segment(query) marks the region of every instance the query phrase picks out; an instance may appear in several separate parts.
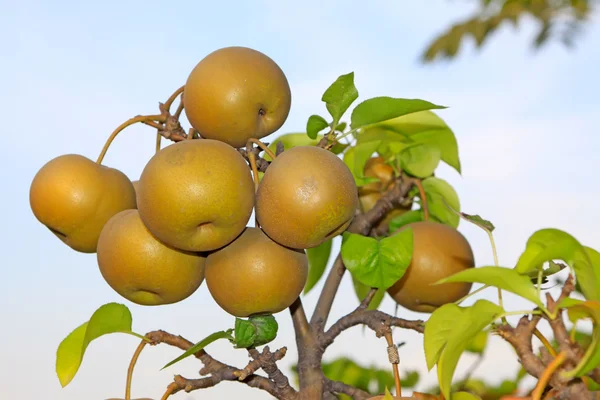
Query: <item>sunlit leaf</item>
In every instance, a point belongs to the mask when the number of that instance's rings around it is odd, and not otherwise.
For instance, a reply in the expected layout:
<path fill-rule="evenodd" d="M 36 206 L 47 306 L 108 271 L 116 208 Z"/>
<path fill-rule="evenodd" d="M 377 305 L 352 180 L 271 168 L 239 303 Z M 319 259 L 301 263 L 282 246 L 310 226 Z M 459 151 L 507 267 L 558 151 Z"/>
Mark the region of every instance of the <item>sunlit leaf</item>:
<path fill-rule="evenodd" d="M 430 215 L 438 221 L 456 228 L 458 227 L 460 218 L 446 206 L 446 201 L 455 211 L 460 211 L 460 202 L 457 193 L 449 183 L 442 179 L 434 177 L 423 179 L 422 183 L 427 199 L 427 204 Z"/>
<path fill-rule="evenodd" d="M 339 76 L 336 80 L 325 92 L 322 97 L 322 101 L 326 103 L 326 107 L 333 118 L 333 126 L 337 125 L 343 115 L 349 107 L 358 97 L 358 92 L 354 84 L 354 72 L 352 72 L 347 74 Z"/>
<path fill-rule="evenodd" d="M 442 353 L 455 326 L 456 321 L 460 319 L 464 309 L 452 303 L 448 303 L 436 309 L 425 323 L 424 336 L 424 348 L 427 366 L 430 371 L 437 362 Z"/>
<path fill-rule="evenodd" d="M 316 139 L 319 132 L 328 127 L 329 125 L 327 121 L 322 117 L 318 115 L 312 115 L 308 118 L 306 129 L 308 137 L 312 139 Z"/>
<path fill-rule="evenodd" d="M 416 99 L 411 99 L 395 98 L 383 96 L 384 97 L 377 97 L 366 100 L 356 106 L 353 111 L 351 117 L 351 127 L 354 129 L 367 125 L 388 120 L 412 113 L 427 110 L 447 108 L 444 106 L 439 106 L 424 100 Z"/>

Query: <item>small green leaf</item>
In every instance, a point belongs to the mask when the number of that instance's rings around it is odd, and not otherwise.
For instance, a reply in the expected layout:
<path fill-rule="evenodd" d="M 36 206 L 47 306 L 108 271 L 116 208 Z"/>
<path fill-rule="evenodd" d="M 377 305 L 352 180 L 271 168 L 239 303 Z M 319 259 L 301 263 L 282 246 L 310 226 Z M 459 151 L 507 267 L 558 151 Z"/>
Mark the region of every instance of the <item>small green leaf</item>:
<path fill-rule="evenodd" d="M 341 122 L 343 123 L 339 123 L 335 128 L 335 131 L 343 132 L 346 128 L 347 127 L 347 123 L 345 122 Z"/>
<path fill-rule="evenodd" d="M 435 109 L 443 109 L 447 107 L 441 106 L 419 99 L 409 99 L 386 97 L 377 97 L 366 100 L 356 106 L 353 111 L 351 117 L 351 127 L 355 129 L 363 126 L 388 120 L 408 114 L 421 111 Z"/>
<path fill-rule="evenodd" d="M 127 333 L 139 337 L 143 336 L 131 332 L 132 320 L 131 312 L 125 305 L 116 303 L 108 303 L 98 308 L 92 315 L 89 321 L 82 324 L 68 335 L 60 344 L 57 350 L 56 363 L 56 372 L 62 388 L 70 383 L 76 374 L 81 364 L 84 355 L 87 348 L 92 341 L 104 335 L 112 333 Z"/>
<path fill-rule="evenodd" d="M 352 280 L 355 293 L 360 303 L 364 299 L 371 289 L 372 288 L 359 282 L 353 275 Z M 378 289 L 377 293 L 376 293 L 371 302 L 368 308 L 372 310 L 377 309 L 383 300 L 386 292 L 384 289 Z"/>
<path fill-rule="evenodd" d="M 527 242 L 525 251 L 521 255 L 515 268 L 520 273 L 524 274 L 541 267 L 544 262 L 559 259 L 564 260 L 574 271 L 583 293 L 587 300 L 600 300 L 599 282 L 590 258 L 588 253 L 580 243 L 571 235 L 561 230 L 550 228 L 539 230 L 532 234 Z"/>
<path fill-rule="evenodd" d="M 423 211 L 421 210 L 412 210 L 407 212 L 392 219 L 389 224 L 389 231 L 392 233 L 406 225 L 412 223 L 422 221 L 424 220 Z"/>
<path fill-rule="evenodd" d="M 419 144 L 405 149 L 400 155 L 402 169 L 411 175 L 421 178 L 425 178 L 431 176 L 439 164 L 441 157 L 441 153 L 438 147 L 426 144 Z"/>
<path fill-rule="evenodd" d="M 543 308 L 543 304 L 538 296 L 536 288 L 529 278 L 520 274 L 513 269 L 495 266 L 483 266 L 485 267 L 472 268 L 462 271 L 436 282 L 435 284 L 454 282 L 464 282 L 481 283 L 508 291 L 524 298 Z"/>
<path fill-rule="evenodd" d="M 377 149 L 380 143 L 381 142 L 371 142 L 359 144 L 347 151 L 344 155 L 344 161 L 353 174 L 357 186 L 361 186 L 371 182 L 377 182 L 378 178 L 365 177 L 364 172 L 365 164 Z"/>
<path fill-rule="evenodd" d="M 389 391 L 387 387 L 386 386 L 384 395 L 383 400 L 394 400 L 394 398 Z"/>
<path fill-rule="evenodd" d="M 318 115 L 311 115 L 308 120 L 306 129 L 308 137 L 312 139 L 316 139 L 319 132 L 328 127 L 329 123 L 322 117 Z"/>
<path fill-rule="evenodd" d="M 263 345 L 268 343 L 275 339 L 277 335 L 278 329 L 278 324 L 276 320 L 273 315 L 258 315 L 249 317 L 249 321 L 255 326 L 256 330 L 256 334 L 253 345 L 254 347 Z"/>
<path fill-rule="evenodd" d="M 460 217 L 458 216 L 446 206 L 446 202 L 455 210 L 460 212 L 460 202 L 457 193 L 449 183 L 442 179 L 433 177 L 422 180 L 422 185 L 426 195 L 429 215 L 439 222 L 444 223 L 453 227 L 458 228 Z"/>
<path fill-rule="evenodd" d="M 428 370 L 431 370 L 438 361 L 445 347 L 452 332 L 455 327 L 456 321 L 460 319 L 464 309 L 451 302 L 440 307 L 433 312 L 425 324 L 424 335 L 424 348 Z"/>
<path fill-rule="evenodd" d="M 478 215 L 471 215 L 463 212 L 461 215 L 468 220 L 473 223 L 481 227 L 482 227 L 490 232 L 494 232 L 495 226 L 489 221 L 484 219 Z"/>
<path fill-rule="evenodd" d="M 368 286 L 383 289 L 387 289 L 397 282 L 404 274 L 410 263 L 412 257 L 413 241 L 412 229 L 407 229 L 394 235 L 378 241 L 376 239 L 356 234 L 344 232 L 341 253 L 345 266 L 358 281 Z"/>
<path fill-rule="evenodd" d="M 336 126 L 349 107 L 358 97 L 358 92 L 354 84 L 354 71 L 347 74 L 339 76 L 336 80 L 325 92 L 322 97 L 322 101 L 326 103 L 326 107 L 333 118 L 332 126 Z"/>
<path fill-rule="evenodd" d="M 236 347 L 241 348 L 245 348 L 252 347 L 254 343 L 256 338 L 257 330 L 255 326 L 251 321 L 239 318 L 235 318 L 235 343 Z"/>
<path fill-rule="evenodd" d="M 503 309 L 497 305 L 487 300 L 479 300 L 470 307 L 466 308 L 465 307 L 458 320 L 454 321 L 453 329 L 443 350 L 437 365 L 438 379 L 441 390 L 445 397 L 450 399 L 451 383 L 458 361 L 468 344 L 477 334 L 496 319 L 498 315 L 502 313 Z"/>
<path fill-rule="evenodd" d="M 313 248 L 306 249 L 309 266 L 308 278 L 304 290 L 304 294 L 307 294 L 321 278 L 325 270 L 330 257 L 332 246 L 332 239 L 330 239 L 318 246 Z"/>
<path fill-rule="evenodd" d="M 161 371 L 168 367 L 198 352 L 203 349 L 208 345 L 212 343 L 217 340 L 225 338 L 232 342 L 234 339 L 232 335 L 234 329 L 228 329 L 230 330 L 216 332 L 206 337 L 206 338 L 192 346 L 181 355 L 171 361 L 161 368 Z"/>

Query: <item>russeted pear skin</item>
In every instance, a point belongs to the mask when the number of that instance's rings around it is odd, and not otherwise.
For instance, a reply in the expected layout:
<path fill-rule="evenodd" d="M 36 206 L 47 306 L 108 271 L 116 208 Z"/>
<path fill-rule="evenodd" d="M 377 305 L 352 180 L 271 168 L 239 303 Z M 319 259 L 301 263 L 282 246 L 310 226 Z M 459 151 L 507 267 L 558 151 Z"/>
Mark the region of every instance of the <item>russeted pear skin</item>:
<path fill-rule="evenodd" d="M 245 146 L 249 138 L 259 139 L 272 133 L 279 129 L 287 119 L 291 106 L 291 91 L 286 76 L 274 60 L 259 51 L 245 47 L 233 46 L 219 49 L 211 53 L 199 62 L 191 72 L 186 82 L 183 97 L 186 115 L 191 125 L 200 133 L 201 137 L 223 141 L 237 148 Z"/>
<path fill-rule="evenodd" d="M 67 154 L 56 157 L 45 164 L 36 174 L 31 183 L 29 196 L 30 206 L 35 217 L 62 241 L 74 250 L 84 253 L 96 253 L 98 239 L 105 223 L 113 216 L 123 210 L 136 208 L 136 196 L 132 183 L 126 175 L 119 170 L 101 165 L 79 154 Z"/>
<path fill-rule="evenodd" d="M 475 266 L 474 256 L 470 245 L 464 236 L 456 229 L 445 224 L 429 221 L 422 221 L 409 224 L 397 230 L 394 234 L 409 228 L 413 230 L 413 253 L 411 262 L 403 277 L 395 284 L 388 289 L 388 293 L 398 304 L 412 311 L 430 313 L 442 305 L 457 301 L 469 293 L 473 283 L 446 283 L 438 285 L 432 285 L 437 281 L 459 272 Z"/>
<path fill-rule="evenodd" d="M 219 248 L 234 240 L 244 229 L 251 215 L 254 204 L 254 185 L 248 164 L 236 150 L 227 144 L 216 140 L 206 139 L 194 139 L 179 142 L 165 147 L 152 157 L 145 167 L 139 180 L 137 195 L 140 217 L 151 233 L 164 243 L 179 249 L 190 251 L 207 251 Z"/>
<path fill-rule="evenodd" d="M 357 188 L 352 173 L 342 160 L 329 151 L 315 146 L 298 146 L 283 152 L 270 164 L 261 181 L 256 196 L 256 216 L 264 232 L 275 241 L 284 246 L 299 249 L 306 249 L 314 247 L 343 232 L 351 222 L 358 206 Z"/>
<path fill-rule="evenodd" d="M 178 250 L 164 244 L 151 235 L 140 219 L 138 210 L 125 210 L 112 217 L 107 223 L 101 233 L 98 244 L 97 259 L 101 274 L 112 289 L 131 302 L 142 305 L 160 305 L 171 304 L 184 300 L 196 291 L 203 282 L 206 258 L 203 254 Z"/>
<path fill-rule="evenodd" d="M 207 286 L 213 298 L 222 309 L 234 316 L 242 318 L 257 314 L 270 313 L 277 313 L 289 307 L 298 297 L 305 286 L 308 274 L 308 260 L 304 251 L 284 247 L 273 241 L 258 228 L 248 227 L 238 238 L 227 246 L 209 254 L 206 264 L 205 278 Z"/>

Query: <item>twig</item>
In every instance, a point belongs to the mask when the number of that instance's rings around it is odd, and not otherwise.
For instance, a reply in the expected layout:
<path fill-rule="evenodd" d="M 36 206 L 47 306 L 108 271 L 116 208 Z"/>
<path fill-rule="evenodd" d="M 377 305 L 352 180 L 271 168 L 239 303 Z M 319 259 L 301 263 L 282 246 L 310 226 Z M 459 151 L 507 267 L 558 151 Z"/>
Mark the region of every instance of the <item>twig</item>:
<path fill-rule="evenodd" d="M 544 371 L 545 367 L 541 360 L 533 353 L 532 344 L 532 340 L 533 332 L 541 318 L 541 315 L 533 315 L 530 320 L 528 316 L 523 316 L 519 321 L 516 327 L 505 324 L 496 327 L 495 332 L 501 337 L 513 346 L 525 370 L 534 377 L 539 378 Z"/>
<path fill-rule="evenodd" d="M 534 390 L 532 394 L 532 400 L 540 400 L 545 388 L 550 380 L 555 371 L 558 369 L 567 358 L 566 352 L 560 352 L 557 356 L 547 367 L 543 372 L 538 381 Z"/>
<path fill-rule="evenodd" d="M 362 390 L 338 381 L 327 380 L 325 387 L 327 391 L 338 394 L 345 394 L 351 397 L 356 400 L 362 400 L 369 399 L 372 395 Z"/>

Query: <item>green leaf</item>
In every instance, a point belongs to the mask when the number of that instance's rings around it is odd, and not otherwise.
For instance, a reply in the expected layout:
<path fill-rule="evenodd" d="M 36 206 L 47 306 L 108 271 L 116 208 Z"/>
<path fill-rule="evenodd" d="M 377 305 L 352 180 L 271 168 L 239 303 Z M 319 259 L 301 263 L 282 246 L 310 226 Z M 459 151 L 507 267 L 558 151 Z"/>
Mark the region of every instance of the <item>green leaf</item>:
<path fill-rule="evenodd" d="M 304 294 L 307 294 L 321 278 L 325 270 L 330 257 L 332 246 L 332 238 L 316 247 L 307 249 L 306 250 L 309 266 L 308 278 L 304 290 Z"/>
<path fill-rule="evenodd" d="M 426 195 L 428 208 L 430 216 L 440 222 L 456 228 L 458 227 L 460 218 L 446 206 L 446 202 L 455 210 L 460 212 L 460 202 L 457 193 L 449 183 L 442 179 L 433 177 L 422 180 L 422 185 Z"/>
<path fill-rule="evenodd" d="M 70 383 L 76 374 L 81 364 L 84 355 L 87 348 L 92 341 L 106 334 L 115 333 L 128 333 L 140 337 L 140 335 L 136 334 L 131 331 L 132 321 L 131 313 L 125 305 L 116 303 L 108 303 L 98 308 L 92 315 L 89 321 L 82 324 L 68 335 L 60 344 L 57 350 L 56 363 L 56 372 L 62 388 Z"/>
<path fill-rule="evenodd" d="M 256 327 L 256 334 L 253 347 L 260 346 L 268 343 L 275 339 L 277 335 L 278 329 L 278 324 L 276 320 L 273 315 L 258 315 L 249 317 L 249 321 Z"/>
<path fill-rule="evenodd" d="M 587 374 L 600 365 L 600 302 L 593 300 L 587 300 L 587 301 L 572 305 L 567 308 L 569 319 L 574 323 L 580 319 L 585 318 L 591 318 L 593 322 L 593 329 L 591 342 L 588 347 L 584 355 L 578 365 L 572 370 L 565 372 L 566 376 L 571 377 L 580 377 Z"/>
<path fill-rule="evenodd" d="M 544 307 L 538 295 L 535 287 L 529 278 L 520 274 L 513 269 L 495 266 L 484 266 L 486 267 L 471 268 L 454 274 L 435 283 L 436 284 L 455 282 L 464 282 L 481 283 L 508 291 L 524 298 L 532 302 L 543 309 Z"/>
<path fill-rule="evenodd" d="M 322 97 L 322 101 L 326 103 L 326 107 L 333 118 L 332 126 L 336 126 L 349 107 L 358 97 L 358 92 L 354 84 L 354 72 L 353 72 L 339 76 L 336 80 L 325 92 Z"/>
<path fill-rule="evenodd" d="M 368 286 L 383 289 L 387 289 L 397 282 L 404 274 L 410 263 L 412 257 L 413 243 L 412 229 L 407 229 L 394 235 L 378 241 L 376 239 L 346 232 L 343 235 L 341 253 L 345 266 L 358 281 Z"/>
<path fill-rule="evenodd" d="M 409 147 L 400 154 L 402 169 L 414 176 L 421 178 L 425 178 L 431 176 L 439 164 L 441 157 L 441 153 L 438 147 L 426 144 L 420 144 L 418 145 Z"/>
<path fill-rule="evenodd" d="M 359 282 L 352 274 L 352 280 L 355 293 L 360 303 L 364 299 L 371 289 L 372 288 Z M 386 292 L 384 289 L 378 289 L 377 293 L 376 293 L 371 302 L 368 308 L 372 310 L 377 309 L 383 300 Z"/>
<path fill-rule="evenodd" d="M 476 354 L 483 354 L 484 351 L 487 345 L 488 337 L 488 331 L 480 331 L 467 346 L 466 351 Z"/>
<path fill-rule="evenodd" d="M 322 117 L 318 115 L 311 115 L 308 120 L 306 129 L 308 137 L 312 139 L 316 139 L 319 132 L 328 127 L 329 123 Z"/>
<path fill-rule="evenodd" d="M 217 340 L 225 338 L 232 342 L 235 339 L 232 337 L 233 329 L 228 329 L 230 330 L 216 332 L 211 334 L 201 341 L 197 343 L 184 352 L 184 353 L 168 363 L 160 369 L 162 370 L 198 352 L 203 349 L 208 345 L 212 343 Z"/>
<path fill-rule="evenodd" d="M 450 400 L 483 400 L 478 396 L 468 392 L 462 391 L 458 392 L 452 393 Z"/>
<path fill-rule="evenodd" d="M 363 126 L 388 120 L 408 114 L 421 111 L 435 109 L 443 109 L 447 107 L 441 106 L 419 99 L 411 99 L 395 98 L 383 96 L 384 97 L 377 97 L 366 100 L 356 106 L 353 111 L 351 117 L 351 127 L 355 129 Z"/>
<path fill-rule="evenodd" d="M 257 330 L 255 326 L 251 321 L 239 318 L 235 318 L 235 343 L 236 347 L 241 348 L 245 348 L 252 347 L 254 343 L 256 338 Z"/>
<path fill-rule="evenodd" d="M 407 212 L 392 219 L 389 224 L 389 231 L 394 232 L 404 226 L 408 224 L 424 220 L 423 210 L 412 210 Z"/>
<path fill-rule="evenodd" d="M 343 123 L 339 123 L 335 128 L 335 131 L 343 132 L 346 128 L 347 127 L 347 123 L 345 122 L 341 122 Z"/>
<path fill-rule="evenodd" d="M 425 324 L 424 333 L 424 348 L 428 370 L 431 370 L 438 361 L 445 347 L 452 332 L 455 327 L 456 321 L 460 319 L 464 309 L 451 302 L 440 307 L 433 312 Z"/>
<path fill-rule="evenodd" d="M 501 307 L 487 300 L 479 300 L 470 307 L 466 308 L 465 307 L 458 320 L 454 321 L 453 329 L 443 350 L 437 365 L 438 379 L 441 390 L 445 397 L 450 399 L 451 383 L 459 359 L 469 343 L 477 334 L 497 318 L 503 311 Z"/>
<path fill-rule="evenodd" d="M 521 255 L 515 268 L 518 272 L 523 274 L 541 267 L 544 262 L 557 259 L 565 261 L 570 267 L 574 269 L 577 280 L 581 287 L 584 296 L 589 300 L 600 300 L 600 294 L 598 278 L 595 273 L 593 265 L 588 253 L 580 243 L 571 235 L 563 231 L 551 228 L 539 230 L 532 234 L 527 242 L 525 251 Z"/>
<path fill-rule="evenodd" d="M 387 387 L 386 386 L 384 395 L 383 400 L 394 400 L 394 398 L 389 391 Z"/>
<path fill-rule="evenodd" d="M 482 218 L 481 216 L 477 215 L 471 215 L 463 212 L 461 215 L 468 220 L 474 224 L 479 226 L 489 231 L 489 232 L 493 232 L 495 228 L 495 227 L 491 222 Z"/>
<path fill-rule="evenodd" d="M 386 121 L 361 128 L 361 133 L 358 140 L 368 140 L 369 137 L 384 136 L 387 141 L 396 141 L 401 140 L 405 142 L 427 144 L 436 146 L 440 149 L 441 155 L 441 160 L 453 168 L 459 173 L 461 173 L 461 165 L 458 152 L 458 146 L 456 138 L 453 132 L 444 121 L 432 111 L 423 111 L 409 114 Z"/>

